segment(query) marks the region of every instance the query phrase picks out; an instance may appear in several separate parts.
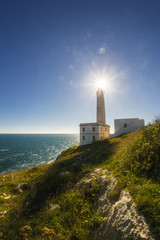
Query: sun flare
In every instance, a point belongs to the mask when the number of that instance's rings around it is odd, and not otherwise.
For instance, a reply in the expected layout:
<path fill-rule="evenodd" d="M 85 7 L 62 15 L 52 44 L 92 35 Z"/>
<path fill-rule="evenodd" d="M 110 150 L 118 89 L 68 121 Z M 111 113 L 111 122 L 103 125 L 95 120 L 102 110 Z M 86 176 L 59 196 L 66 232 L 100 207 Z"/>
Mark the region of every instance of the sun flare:
<path fill-rule="evenodd" d="M 117 92 L 122 94 L 124 90 L 124 86 L 122 90 L 122 84 L 126 78 L 126 74 L 127 74 L 126 70 L 120 70 L 113 66 L 107 66 L 107 63 L 105 66 L 95 67 L 91 67 L 87 69 L 88 71 L 85 78 L 84 79 L 83 85 L 85 88 L 87 96 L 89 91 L 91 96 L 92 95 L 99 89 L 101 89 L 107 94 L 105 95 L 110 96 L 110 98 L 113 98 Z"/>
<path fill-rule="evenodd" d="M 96 83 L 95 84 L 97 88 L 97 89 L 101 89 L 105 90 L 106 86 L 106 81 L 102 79 L 97 79 Z"/>

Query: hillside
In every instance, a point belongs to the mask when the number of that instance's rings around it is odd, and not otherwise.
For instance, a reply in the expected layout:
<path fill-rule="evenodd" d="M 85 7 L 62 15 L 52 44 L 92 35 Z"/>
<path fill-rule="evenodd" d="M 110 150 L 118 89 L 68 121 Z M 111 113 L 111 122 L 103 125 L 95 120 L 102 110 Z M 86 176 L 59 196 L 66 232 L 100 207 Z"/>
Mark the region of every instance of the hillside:
<path fill-rule="evenodd" d="M 85 240 L 93 239 L 94 234 L 101 224 L 104 218 L 103 214 L 98 208 L 98 200 L 102 190 L 102 185 L 94 177 L 88 188 L 83 191 L 75 186 L 90 178 L 95 169 L 100 169 L 108 174 L 108 178 L 116 178 L 116 184 L 109 194 L 113 202 L 118 200 L 123 189 L 130 194 L 139 213 L 144 215 L 146 220 L 149 224 L 152 235 L 156 240 L 160 239 L 160 121 L 155 121 L 155 123 L 137 131 L 121 136 L 121 137 L 94 143 L 90 145 L 82 146 L 75 146 L 65 151 L 59 156 L 55 162 L 51 164 L 33 168 L 10 174 L 0 175 L 0 239 L 8 240 L 29 239 L 41 240 L 54 239 L 60 240 L 64 239 L 71 240 Z"/>

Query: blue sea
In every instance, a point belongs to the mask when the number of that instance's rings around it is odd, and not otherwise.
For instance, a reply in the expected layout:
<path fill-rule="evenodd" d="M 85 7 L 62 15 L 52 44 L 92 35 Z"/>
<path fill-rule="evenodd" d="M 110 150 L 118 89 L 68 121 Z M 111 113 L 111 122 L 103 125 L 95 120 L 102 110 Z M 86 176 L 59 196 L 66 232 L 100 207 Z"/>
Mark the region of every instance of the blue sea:
<path fill-rule="evenodd" d="M 20 170 L 27 168 L 44 164 L 49 163 L 55 160 L 58 155 L 64 150 L 72 146 L 79 144 L 79 134 L 0 134 L 0 174 L 12 172 Z"/>

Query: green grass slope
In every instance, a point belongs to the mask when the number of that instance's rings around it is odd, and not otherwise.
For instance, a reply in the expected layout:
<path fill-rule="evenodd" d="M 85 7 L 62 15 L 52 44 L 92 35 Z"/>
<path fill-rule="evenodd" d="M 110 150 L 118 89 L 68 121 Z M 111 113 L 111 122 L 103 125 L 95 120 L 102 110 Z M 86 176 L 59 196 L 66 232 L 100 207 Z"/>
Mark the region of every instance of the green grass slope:
<path fill-rule="evenodd" d="M 160 239 L 160 121 L 156 121 L 155 123 L 137 131 L 121 136 L 121 137 L 94 143 L 90 145 L 73 147 L 63 152 L 54 163 L 17 172 L 12 174 L 0 175 L 0 239 L 8 240 L 29 239 L 37 239 L 41 240 L 54 239 L 60 240 L 64 239 L 71 240 L 86 240 L 92 239 L 92 235 L 94 231 L 100 224 L 102 220 L 101 213 L 96 210 L 96 198 L 101 187 L 94 181 L 90 190 L 89 188 L 86 195 L 77 191 L 73 192 L 72 189 L 78 181 L 82 179 L 95 168 L 101 168 L 109 170 L 118 180 L 117 186 L 111 194 L 113 198 L 117 198 L 122 188 L 128 190 L 133 198 L 139 211 L 144 214 L 156 239 Z M 18 190 L 16 188 L 19 183 L 24 183 L 23 187 Z"/>

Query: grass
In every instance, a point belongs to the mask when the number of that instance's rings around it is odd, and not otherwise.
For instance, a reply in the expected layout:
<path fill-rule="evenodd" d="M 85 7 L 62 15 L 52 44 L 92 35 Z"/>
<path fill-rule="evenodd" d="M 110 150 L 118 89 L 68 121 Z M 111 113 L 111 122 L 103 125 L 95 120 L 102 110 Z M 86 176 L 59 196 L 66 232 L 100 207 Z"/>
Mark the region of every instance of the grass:
<path fill-rule="evenodd" d="M 73 239 L 86 240 L 90 238 L 95 228 L 97 228 L 102 220 L 101 213 L 97 212 L 94 202 L 94 197 L 96 193 L 98 194 L 99 187 L 94 181 L 89 192 L 84 194 L 77 192 L 73 193 L 71 190 L 75 183 L 84 177 L 86 173 L 91 171 L 91 169 L 99 163 L 96 158 L 91 165 L 93 155 L 91 146 L 87 146 L 83 147 L 74 147 L 66 151 L 66 154 L 63 152 L 56 162 L 52 164 L 26 170 L 11 174 L 7 174 L 0 177 L 1 185 L 1 193 L 10 194 L 13 198 L 3 202 L 3 210 L 7 210 L 8 212 L 5 217 L 1 219 L 0 226 L 0 232 L 3 233 L 3 239 L 48 239 L 52 239 L 54 234 L 54 239 Z M 17 184 L 22 181 L 23 182 L 27 182 L 29 188 L 21 193 L 16 193 L 15 191 Z M 54 211 L 49 210 L 49 204 L 59 204 L 60 208 Z M 32 187 L 36 191 L 36 195 L 33 197 L 31 191 Z M 90 158 L 87 160 L 88 155 Z M 1 180 L 5 177 L 4 181 Z"/>
<path fill-rule="evenodd" d="M 92 239 L 93 232 L 98 227 L 102 220 L 101 213 L 96 210 L 96 199 L 101 187 L 97 184 L 96 180 L 92 182 L 92 187 L 83 193 L 79 191 L 73 192 L 72 189 L 78 181 L 86 178 L 86 174 L 91 172 L 95 168 L 104 168 L 111 172 L 118 180 L 116 186 L 110 193 L 110 197 L 116 202 L 122 189 L 127 189 L 130 193 L 135 202 L 138 211 L 144 214 L 150 225 L 151 230 L 156 239 L 160 239 L 160 156 L 160 122 L 156 121 L 155 123 L 137 131 L 113 139 L 97 142 L 90 145 L 80 146 L 75 146 L 64 151 L 61 154 L 55 162 L 51 164 L 24 170 L 16 173 L 0 175 L 0 211 L 8 211 L 5 216 L 0 218 L 0 239 L 8 240 L 13 239 L 36 239 L 42 240 L 45 239 L 88 240 Z M 16 187 L 21 182 L 27 183 L 27 187 L 23 192 L 19 193 L 15 191 Z M 58 204 L 60 207 L 53 211 L 48 207 L 52 204 Z"/>

